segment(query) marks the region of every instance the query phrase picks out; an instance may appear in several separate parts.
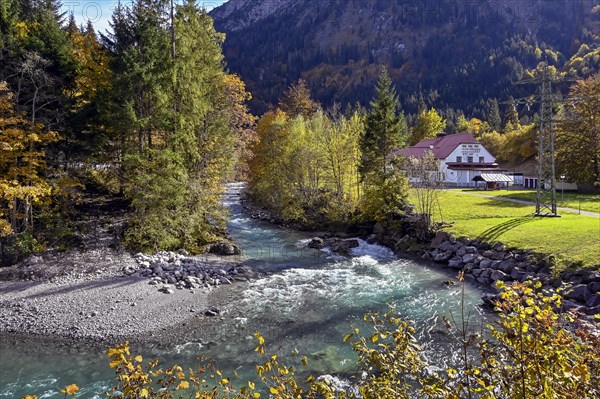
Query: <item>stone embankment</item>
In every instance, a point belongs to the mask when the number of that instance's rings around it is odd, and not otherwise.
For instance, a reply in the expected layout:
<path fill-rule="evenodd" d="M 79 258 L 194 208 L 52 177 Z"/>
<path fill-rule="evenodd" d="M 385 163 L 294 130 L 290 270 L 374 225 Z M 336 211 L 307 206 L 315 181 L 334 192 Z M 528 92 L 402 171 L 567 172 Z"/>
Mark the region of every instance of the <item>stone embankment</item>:
<path fill-rule="evenodd" d="M 430 248 L 421 256 L 425 260 L 432 261 L 454 270 L 464 272 L 465 279 L 484 285 L 493 285 L 498 281 L 510 282 L 515 281 L 523 282 L 527 280 L 535 279 L 541 282 L 545 288 L 550 289 L 566 288 L 564 295 L 563 307 L 568 310 L 575 310 L 588 315 L 600 314 L 600 272 L 591 270 L 577 270 L 564 272 L 559 275 L 553 275 L 551 268 L 551 263 L 546 260 L 539 260 L 535 254 L 527 250 L 521 250 L 509 249 L 502 243 L 491 244 L 463 237 L 457 238 L 445 232 L 439 232 L 431 243 Z"/>

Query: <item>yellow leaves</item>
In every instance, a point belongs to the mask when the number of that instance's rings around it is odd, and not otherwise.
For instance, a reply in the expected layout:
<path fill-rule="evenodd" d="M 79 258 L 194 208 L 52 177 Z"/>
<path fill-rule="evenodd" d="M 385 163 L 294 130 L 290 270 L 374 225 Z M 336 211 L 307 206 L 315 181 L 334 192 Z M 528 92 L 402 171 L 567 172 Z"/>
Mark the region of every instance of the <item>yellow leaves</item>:
<path fill-rule="evenodd" d="M 134 360 L 139 363 L 143 362 L 143 357 L 140 355 L 139 355 L 135 357 Z"/>
<path fill-rule="evenodd" d="M 254 382 L 250 381 L 248 381 L 248 387 L 252 390 L 256 389 L 255 388 L 255 386 Z"/>
<path fill-rule="evenodd" d="M 21 398 L 24 399 L 38 399 L 38 396 L 36 395 L 25 395 Z"/>
<path fill-rule="evenodd" d="M 278 395 L 279 393 L 279 389 L 274 387 L 270 387 L 269 392 L 273 395 Z"/>
<path fill-rule="evenodd" d="M 65 388 L 61 390 L 60 389 L 60 393 L 64 393 L 64 394 L 72 396 L 76 394 L 79 390 L 79 388 L 76 384 L 72 384 L 70 385 L 69 385 Z"/>
<path fill-rule="evenodd" d="M 348 333 L 350 334 L 345 335 L 343 339 L 343 342 L 347 342 L 355 335 L 352 333 Z"/>
<path fill-rule="evenodd" d="M 189 389 L 190 385 L 188 381 L 181 381 L 177 387 L 178 390 L 184 390 Z"/>
<path fill-rule="evenodd" d="M 306 356 L 303 356 L 301 360 L 302 365 L 305 367 L 308 365 L 308 358 L 307 360 Z"/>
<path fill-rule="evenodd" d="M 139 394 L 140 398 L 148 398 L 149 394 L 149 393 L 148 389 L 144 388 L 142 388 Z"/>

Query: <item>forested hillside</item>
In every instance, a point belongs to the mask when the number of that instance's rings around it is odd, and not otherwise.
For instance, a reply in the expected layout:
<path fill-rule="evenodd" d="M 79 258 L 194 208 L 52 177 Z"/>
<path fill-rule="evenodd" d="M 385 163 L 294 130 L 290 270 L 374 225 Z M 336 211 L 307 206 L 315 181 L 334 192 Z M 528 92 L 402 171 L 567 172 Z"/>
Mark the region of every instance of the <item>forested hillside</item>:
<path fill-rule="evenodd" d="M 511 95 L 519 97 L 531 88 L 514 88 L 510 83 L 521 78 L 525 71 L 545 62 L 579 77 L 588 77 L 600 64 L 600 55 L 598 51 L 599 17 L 591 11 L 599 4 L 594 0 L 461 1 L 441 0 L 398 1 L 300 0 L 292 2 L 265 0 L 231 0 L 212 12 L 217 29 L 228 34 L 223 49 L 231 70 L 242 75 L 254 97 L 252 107 L 260 114 L 274 104 L 289 84 L 303 77 L 316 99 L 327 107 L 336 101 L 342 104 L 359 102 L 365 107 L 372 95 L 380 64 L 386 64 L 398 88 L 400 99 L 405 111 L 415 114 L 421 93 L 426 104 L 441 110 L 450 120 L 449 128 L 453 130 L 456 110 L 461 110 L 472 116 L 485 119 L 487 99 L 497 98 L 502 103 Z"/>
<path fill-rule="evenodd" d="M 3 264 L 13 262 L 30 252 L 39 250 L 49 243 L 73 242 L 72 220 L 77 219 L 77 202 L 90 190 L 108 195 L 124 195 L 132 208 L 124 240 L 131 249 L 151 251 L 184 248 L 199 253 L 206 244 L 222 239 L 225 212 L 220 204 L 223 180 L 233 176 L 235 160 L 243 156 L 247 142 L 252 141 L 248 128 L 254 120 L 244 105 L 249 96 L 240 77 L 226 73 L 221 47 L 224 36 L 214 30 L 212 19 L 191 0 L 172 9 L 167 0 L 138 0 L 116 9 L 112 17 L 110 35 L 98 37 L 92 25 L 77 26 L 73 18 L 60 13 L 60 2 L 53 0 L 5 0 L 0 5 L 0 148 L 0 246 Z"/>

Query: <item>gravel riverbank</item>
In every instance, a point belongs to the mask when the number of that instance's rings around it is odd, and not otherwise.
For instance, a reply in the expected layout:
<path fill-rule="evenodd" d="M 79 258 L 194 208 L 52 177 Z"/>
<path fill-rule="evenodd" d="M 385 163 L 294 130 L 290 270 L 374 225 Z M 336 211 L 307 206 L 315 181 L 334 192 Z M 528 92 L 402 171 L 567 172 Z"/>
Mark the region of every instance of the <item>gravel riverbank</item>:
<path fill-rule="evenodd" d="M 98 253 L 95 260 L 90 253 L 82 254 L 74 253 L 61 258 L 60 262 L 53 258 L 39 259 L 3 270 L 4 275 L 37 276 L 42 268 L 47 277 L 27 280 L 0 281 L 0 334 L 4 339 L 10 336 L 27 337 L 33 339 L 50 339 L 74 343 L 81 341 L 92 341 L 104 344 L 116 343 L 128 340 L 134 342 L 148 341 L 163 344 L 182 342 L 191 334 L 188 328 L 212 328 L 234 296 L 238 288 L 248 277 L 238 277 L 232 280 L 235 284 L 201 287 L 190 289 L 182 287 L 162 291 L 148 276 L 144 277 L 137 273 L 128 276 L 132 268 L 144 269 L 135 258 L 126 253 Z M 202 263 L 219 270 L 233 266 L 216 256 L 202 259 Z M 63 269 L 65 264 L 69 265 L 70 272 L 66 274 L 56 272 Z"/>

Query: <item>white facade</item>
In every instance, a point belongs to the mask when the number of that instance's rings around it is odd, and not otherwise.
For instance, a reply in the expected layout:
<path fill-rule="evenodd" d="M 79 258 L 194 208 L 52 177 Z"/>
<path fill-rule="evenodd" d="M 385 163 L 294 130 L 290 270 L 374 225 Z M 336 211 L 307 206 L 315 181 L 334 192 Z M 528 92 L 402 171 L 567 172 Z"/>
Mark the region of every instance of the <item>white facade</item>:
<path fill-rule="evenodd" d="M 445 183 L 462 187 L 475 187 L 476 183 L 472 181 L 473 178 L 489 171 L 491 165 L 495 163 L 496 159 L 491 154 L 483 145 L 477 143 L 459 144 L 446 159 L 439 159 L 440 167 L 440 171 L 444 177 Z"/>

